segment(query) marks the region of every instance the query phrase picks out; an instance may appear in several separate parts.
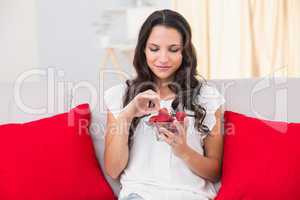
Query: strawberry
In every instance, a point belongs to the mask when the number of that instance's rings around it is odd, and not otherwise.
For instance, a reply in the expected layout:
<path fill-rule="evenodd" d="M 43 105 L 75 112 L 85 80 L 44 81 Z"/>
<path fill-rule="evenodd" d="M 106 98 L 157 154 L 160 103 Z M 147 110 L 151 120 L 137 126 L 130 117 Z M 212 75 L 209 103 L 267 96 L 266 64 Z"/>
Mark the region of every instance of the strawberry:
<path fill-rule="evenodd" d="M 186 113 L 184 112 L 176 112 L 176 117 L 177 121 L 182 122 L 183 122 L 185 117 L 186 117 Z"/>
<path fill-rule="evenodd" d="M 158 116 L 153 116 L 151 117 L 150 117 L 149 121 L 150 123 L 154 123 L 158 121 L 157 117 L 158 119 Z"/>
<path fill-rule="evenodd" d="M 169 115 L 169 113 L 167 109 L 168 108 L 161 108 L 159 111 L 159 115 Z"/>
<path fill-rule="evenodd" d="M 150 117 L 149 121 L 150 123 L 163 122 L 172 122 L 176 119 L 175 118 L 171 116 L 173 115 L 170 115 L 167 109 L 168 108 L 161 108 L 158 113 L 158 115 Z"/>
<path fill-rule="evenodd" d="M 163 115 L 158 115 L 157 118 L 157 122 L 172 122 L 173 118 L 169 115 L 161 114 Z"/>

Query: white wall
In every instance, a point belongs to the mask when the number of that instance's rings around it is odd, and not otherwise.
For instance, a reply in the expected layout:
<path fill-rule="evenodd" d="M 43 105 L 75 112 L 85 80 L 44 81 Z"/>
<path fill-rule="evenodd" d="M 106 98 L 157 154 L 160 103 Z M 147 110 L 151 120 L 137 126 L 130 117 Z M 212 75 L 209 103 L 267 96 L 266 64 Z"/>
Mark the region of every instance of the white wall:
<path fill-rule="evenodd" d="M 38 23 L 40 67 L 44 68 L 53 67 L 64 71 L 66 79 L 75 80 L 90 79 L 96 77 L 102 50 L 97 47 L 95 43 L 95 31 L 93 25 L 97 15 L 96 0 L 40 0 L 38 3 Z"/>
<path fill-rule="evenodd" d="M 24 71 L 38 66 L 38 53 L 37 46 L 38 40 L 37 33 L 36 10 L 36 0 L 1 0 L 0 3 L 0 81 L 11 81 L 15 80 L 20 73 Z"/>
<path fill-rule="evenodd" d="M 15 0 L 0 0 L 0 81 L 11 80 L 15 80 L 17 75 L 32 68 L 39 68 L 44 69 L 51 67 L 65 71 L 64 79 L 69 80 L 83 80 L 98 79 L 100 63 L 104 55 L 104 51 L 98 43 L 95 24 L 101 17 L 101 13 L 105 8 L 128 6 L 132 0 L 112 0 L 110 1 L 104 0 Z M 132 67 L 123 54 L 119 55 L 120 62 L 125 70 Z M 161 7 L 170 7 L 171 1 L 160 1 L 156 0 L 151 2 Z M 121 20 L 117 20 L 116 26 L 123 26 L 125 25 L 117 22 Z M 112 77 L 107 80 L 115 79 L 117 77 Z M 109 62 L 107 68 L 111 67 Z"/>
<path fill-rule="evenodd" d="M 40 66 L 44 68 L 49 67 L 53 67 L 64 70 L 66 79 L 73 80 L 82 80 L 97 79 L 99 75 L 99 69 L 101 61 L 103 58 L 104 51 L 99 44 L 96 32 L 97 28 L 94 24 L 99 20 L 103 11 L 107 8 L 128 6 L 130 4 L 130 0 L 113 0 L 109 1 L 105 0 L 54 0 L 48 1 L 44 0 L 40 0 L 38 4 L 38 22 L 39 44 L 39 50 Z M 131 67 L 123 54 L 119 55 L 120 62 L 125 69 Z M 162 7 L 170 7 L 170 1 L 152 1 L 157 4 L 158 4 Z M 116 21 L 116 26 L 122 27 L 125 24 L 119 23 L 123 20 L 113 20 Z M 118 77 L 112 77 L 107 80 L 115 79 Z M 112 35 L 118 35 L 118 33 L 109 33 Z"/>

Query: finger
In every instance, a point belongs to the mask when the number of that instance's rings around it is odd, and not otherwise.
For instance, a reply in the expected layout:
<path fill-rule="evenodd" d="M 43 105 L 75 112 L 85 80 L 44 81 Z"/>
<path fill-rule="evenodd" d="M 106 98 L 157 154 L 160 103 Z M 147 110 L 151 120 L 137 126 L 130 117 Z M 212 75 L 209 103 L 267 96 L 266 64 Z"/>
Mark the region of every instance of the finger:
<path fill-rule="evenodd" d="M 151 102 L 151 103 L 153 106 L 154 107 L 160 104 L 160 97 L 156 95 L 155 96 L 153 95 L 145 94 L 142 96 L 145 100 L 146 99 Z"/>
<path fill-rule="evenodd" d="M 159 98 L 160 100 L 160 98 L 159 94 L 151 90 L 148 90 L 150 91 L 146 91 L 146 92 L 142 94 L 150 97 L 152 97 Z"/>
<path fill-rule="evenodd" d="M 142 97 L 149 100 L 156 101 L 160 101 L 160 97 L 158 95 L 150 94 L 143 94 Z"/>
<path fill-rule="evenodd" d="M 158 111 L 160 110 L 160 101 L 159 101 L 155 103 L 153 110 Z"/>
<path fill-rule="evenodd" d="M 185 134 L 185 130 L 184 127 L 179 121 L 175 120 L 174 120 L 173 124 L 174 124 L 179 134 L 180 135 L 184 135 Z"/>
<path fill-rule="evenodd" d="M 152 113 L 150 112 L 158 111 L 160 107 L 160 102 L 159 98 L 151 95 L 144 94 L 139 97 L 139 98 L 136 105 L 138 110 L 145 112 L 145 114 Z"/>
<path fill-rule="evenodd" d="M 161 133 L 161 137 L 165 142 L 171 146 L 174 146 L 172 145 L 176 144 L 176 138 L 174 137 L 172 137 L 172 135 L 167 136 L 167 134 Z"/>
<path fill-rule="evenodd" d="M 177 122 L 174 122 L 178 125 L 175 127 L 178 127 L 181 131 L 182 132 L 186 132 L 188 129 L 189 123 L 189 119 L 186 117 L 185 116 L 183 123 L 176 120 L 175 121 Z"/>
<path fill-rule="evenodd" d="M 151 89 L 146 90 L 144 93 L 147 94 L 152 94 L 153 96 L 153 94 L 157 95 L 159 94 L 155 91 Z"/>
<path fill-rule="evenodd" d="M 167 136 L 166 137 L 171 139 L 172 141 L 175 137 L 175 134 L 166 129 L 167 128 L 160 127 L 159 130 L 160 134 Z"/>
<path fill-rule="evenodd" d="M 159 111 L 160 107 L 160 103 L 158 102 L 151 102 L 148 104 L 151 104 L 147 107 L 147 111 L 151 113 L 157 113 L 155 112 Z"/>
<path fill-rule="evenodd" d="M 149 102 L 149 106 L 148 107 L 150 111 L 155 111 L 155 112 L 159 111 L 160 107 L 160 100 L 158 99 L 153 99 L 155 100 L 150 100 Z"/>
<path fill-rule="evenodd" d="M 146 112 L 148 113 L 146 114 L 154 114 L 158 112 L 160 108 L 160 105 L 155 105 L 155 107 L 149 108 L 148 107 Z"/>
<path fill-rule="evenodd" d="M 161 138 L 161 139 L 167 143 L 167 144 L 171 145 L 172 144 L 172 140 L 164 135 L 162 133 Z"/>
<path fill-rule="evenodd" d="M 184 130 L 187 131 L 188 129 L 189 124 L 189 120 L 188 117 L 185 117 L 184 120 Z"/>

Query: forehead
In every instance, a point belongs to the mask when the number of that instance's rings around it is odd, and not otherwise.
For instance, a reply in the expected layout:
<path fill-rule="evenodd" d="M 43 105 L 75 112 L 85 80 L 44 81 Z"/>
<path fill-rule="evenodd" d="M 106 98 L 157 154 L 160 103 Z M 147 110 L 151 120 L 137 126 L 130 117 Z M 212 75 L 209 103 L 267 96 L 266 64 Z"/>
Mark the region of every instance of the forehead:
<path fill-rule="evenodd" d="M 164 44 L 168 45 L 175 44 L 181 44 L 182 38 L 181 34 L 175 28 L 167 27 L 162 25 L 158 25 L 158 26 L 153 27 L 151 32 L 147 41 L 147 43 L 152 43 L 164 45 Z"/>

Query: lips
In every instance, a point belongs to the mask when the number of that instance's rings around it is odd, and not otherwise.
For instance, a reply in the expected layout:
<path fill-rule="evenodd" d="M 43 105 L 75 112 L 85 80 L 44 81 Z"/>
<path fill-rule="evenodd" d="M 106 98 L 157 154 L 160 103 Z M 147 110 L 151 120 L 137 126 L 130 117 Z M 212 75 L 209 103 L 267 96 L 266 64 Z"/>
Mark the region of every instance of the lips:
<path fill-rule="evenodd" d="M 156 66 L 157 68 L 162 69 L 168 69 L 172 67 L 170 66 Z"/>

